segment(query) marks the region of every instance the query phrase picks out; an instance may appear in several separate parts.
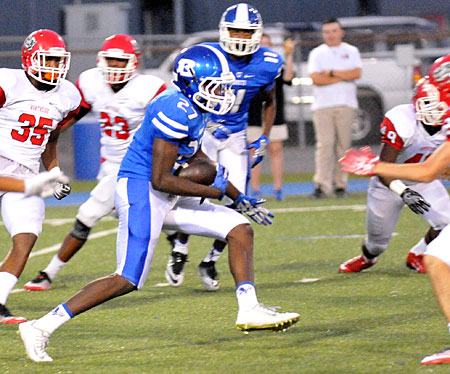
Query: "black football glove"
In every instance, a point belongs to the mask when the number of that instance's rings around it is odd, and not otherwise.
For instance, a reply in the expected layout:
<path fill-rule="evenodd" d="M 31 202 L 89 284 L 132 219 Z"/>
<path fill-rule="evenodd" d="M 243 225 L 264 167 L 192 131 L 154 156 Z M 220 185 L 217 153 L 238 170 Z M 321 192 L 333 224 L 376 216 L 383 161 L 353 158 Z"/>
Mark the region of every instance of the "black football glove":
<path fill-rule="evenodd" d="M 422 214 L 426 211 L 428 211 L 431 206 L 419 193 L 409 188 L 406 188 L 402 194 L 400 195 L 403 201 L 411 210 L 412 211 L 417 214 Z"/>
<path fill-rule="evenodd" d="M 71 188 L 70 184 L 66 183 L 57 182 L 55 188 L 54 187 L 54 192 L 53 194 L 56 199 L 60 200 L 64 198 L 70 194 L 71 192 Z"/>

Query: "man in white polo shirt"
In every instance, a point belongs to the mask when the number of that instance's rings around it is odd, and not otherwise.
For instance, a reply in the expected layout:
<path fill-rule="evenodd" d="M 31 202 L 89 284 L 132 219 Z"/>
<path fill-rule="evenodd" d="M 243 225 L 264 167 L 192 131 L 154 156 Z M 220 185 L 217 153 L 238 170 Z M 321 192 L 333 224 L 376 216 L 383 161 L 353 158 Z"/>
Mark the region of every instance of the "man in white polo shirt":
<path fill-rule="evenodd" d="M 344 31 L 336 18 L 331 18 L 322 23 L 322 36 L 325 42 L 311 51 L 308 61 L 308 71 L 314 85 L 313 121 L 316 139 L 316 145 L 315 164 L 316 168 L 314 178 L 315 188 L 312 198 L 324 198 L 334 192 L 337 197 L 345 197 L 347 184 L 347 174 L 341 172 L 338 161 L 351 146 L 351 133 L 352 125 L 355 119 L 358 105 L 357 100 L 357 89 L 355 80 L 361 77 L 362 67 L 359 51 L 356 47 L 342 41 L 344 35 Z"/>

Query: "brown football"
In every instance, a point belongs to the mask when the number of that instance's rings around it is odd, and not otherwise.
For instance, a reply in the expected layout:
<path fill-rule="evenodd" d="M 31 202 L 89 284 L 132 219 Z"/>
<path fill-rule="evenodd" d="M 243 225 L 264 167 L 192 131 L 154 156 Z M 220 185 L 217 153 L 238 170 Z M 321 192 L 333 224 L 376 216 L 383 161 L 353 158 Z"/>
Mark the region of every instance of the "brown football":
<path fill-rule="evenodd" d="M 196 183 L 206 185 L 213 185 L 216 175 L 217 163 L 209 159 L 201 158 L 195 158 L 188 163 L 178 169 L 175 173 L 177 176 L 188 179 Z"/>

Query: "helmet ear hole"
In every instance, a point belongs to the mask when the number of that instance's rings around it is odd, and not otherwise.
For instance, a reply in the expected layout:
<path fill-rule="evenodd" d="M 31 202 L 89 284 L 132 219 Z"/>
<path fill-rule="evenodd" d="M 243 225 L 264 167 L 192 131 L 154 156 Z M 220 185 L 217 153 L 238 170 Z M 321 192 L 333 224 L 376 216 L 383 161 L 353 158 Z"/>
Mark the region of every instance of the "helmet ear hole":
<path fill-rule="evenodd" d="M 207 44 L 203 45 L 198 45 L 185 49 L 179 53 L 174 62 L 174 77 L 173 84 L 181 92 L 193 103 L 201 110 L 218 114 L 225 114 L 230 110 L 236 99 L 231 87 L 235 80 L 234 75 L 230 72 L 227 60 L 221 51 Z"/>
<path fill-rule="evenodd" d="M 66 76 L 70 66 L 70 52 L 67 51 L 65 43 L 61 36 L 52 30 L 41 29 L 31 33 L 25 40 L 22 47 L 22 65 L 27 74 L 37 81 L 50 85 L 58 86 Z"/>

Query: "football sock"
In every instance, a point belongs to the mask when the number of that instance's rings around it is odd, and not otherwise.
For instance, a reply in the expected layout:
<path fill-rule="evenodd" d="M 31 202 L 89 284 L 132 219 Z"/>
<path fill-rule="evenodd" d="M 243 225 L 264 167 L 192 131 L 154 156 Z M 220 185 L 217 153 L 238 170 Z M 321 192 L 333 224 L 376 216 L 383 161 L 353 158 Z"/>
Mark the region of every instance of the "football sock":
<path fill-rule="evenodd" d="M 60 260 L 58 256 L 59 255 L 54 255 L 51 261 L 48 265 L 43 271 L 47 274 L 52 281 L 57 274 L 67 263 Z"/>
<path fill-rule="evenodd" d="M 414 247 L 410 249 L 410 253 L 411 252 L 417 255 L 424 254 L 427 248 L 427 243 L 426 245 L 425 241 L 423 237 Z"/>
<path fill-rule="evenodd" d="M 17 277 L 10 273 L 6 272 L 0 272 L 0 304 L 1 304 L 5 305 L 8 297 L 10 293 L 16 284 L 18 279 Z"/>
<path fill-rule="evenodd" d="M 241 282 L 236 288 L 236 295 L 238 302 L 239 310 L 249 310 L 258 304 L 256 293 L 253 283 L 249 282 Z"/>
<path fill-rule="evenodd" d="M 208 254 L 203 261 L 204 262 L 217 262 L 217 261 L 222 253 L 223 251 L 223 249 L 218 249 L 213 246 L 215 245 L 213 245 L 210 250 Z"/>
<path fill-rule="evenodd" d="M 378 255 L 374 255 L 369 252 L 368 249 L 364 243 L 362 246 L 362 251 L 365 258 L 367 260 L 370 262 L 374 262 L 376 259 Z"/>
<path fill-rule="evenodd" d="M 175 239 L 175 244 L 173 250 L 173 251 L 181 253 L 187 255 L 188 253 L 188 242 L 184 242 L 178 239 Z"/>
<path fill-rule="evenodd" d="M 70 320 L 70 319 L 74 317 L 70 310 L 68 308 L 64 302 L 50 312 L 44 316 L 34 322 L 33 326 L 37 328 L 50 334 L 52 333 L 66 322 Z"/>

